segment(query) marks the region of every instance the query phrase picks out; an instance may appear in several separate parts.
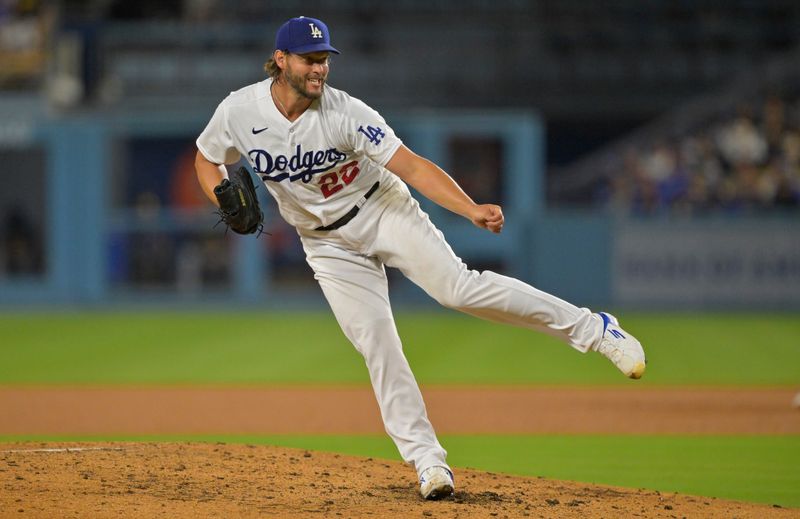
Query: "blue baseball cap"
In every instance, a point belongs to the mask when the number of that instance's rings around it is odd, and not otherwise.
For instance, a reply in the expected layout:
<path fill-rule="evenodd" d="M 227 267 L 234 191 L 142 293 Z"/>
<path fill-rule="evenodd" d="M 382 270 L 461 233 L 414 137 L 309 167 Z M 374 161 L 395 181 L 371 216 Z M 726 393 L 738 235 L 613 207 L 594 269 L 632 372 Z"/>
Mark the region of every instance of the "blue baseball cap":
<path fill-rule="evenodd" d="M 301 16 L 287 21 L 280 27 L 277 33 L 275 46 L 276 50 L 288 51 L 297 54 L 302 54 L 323 51 L 339 54 L 339 51 L 330 45 L 329 31 L 325 23 L 315 18 Z"/>

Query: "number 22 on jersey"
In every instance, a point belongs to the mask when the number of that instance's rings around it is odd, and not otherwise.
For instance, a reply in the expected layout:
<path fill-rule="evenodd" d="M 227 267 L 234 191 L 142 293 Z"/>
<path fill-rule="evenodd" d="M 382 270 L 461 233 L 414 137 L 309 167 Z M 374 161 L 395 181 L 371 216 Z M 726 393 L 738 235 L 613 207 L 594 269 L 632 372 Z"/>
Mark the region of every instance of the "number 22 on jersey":
<path fill-rule="evenodd" d="M 337 172 L 333 172 L 320 176 L 319 183 L 324 198 L 328 198 L 348 185 L 356 178 L 360 171 L 357 161 L 353 161 L 346 164 Z"/>

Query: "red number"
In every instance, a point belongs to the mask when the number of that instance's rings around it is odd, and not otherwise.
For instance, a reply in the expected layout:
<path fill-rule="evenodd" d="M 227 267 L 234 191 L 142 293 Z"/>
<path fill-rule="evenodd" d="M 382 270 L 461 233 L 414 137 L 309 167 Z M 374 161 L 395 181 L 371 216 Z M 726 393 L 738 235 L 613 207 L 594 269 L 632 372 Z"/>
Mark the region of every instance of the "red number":
<path fill-rule="evenodd" d="M 321 177 L 319 183 L 324 197 L 327 198 L 345 187 L 343 185 L 338 183 L 339 179 L 337 173 L 332 172 L 326 174 Z"/>
<path fill-rule="evenodd" d="M 319 184 L 324 197 L 327 198 L 344 188 L 345 185 L 349 185 L 356 177 L 360 171 L 357 161 L 352 161 L 342 167 L 338 173 L 334 172 L 328 173 L 320 177 Z M 341 180 L 344 184 L 339 183 L 341 175 Z"/>
<path fill-rule="evenodd" d="M 344 183 L 348 185 L 356 178 L 360 171 L 357 161 L 353 161 L 345 165 L 344 165 L 340 171 L 341 178 Z"/>

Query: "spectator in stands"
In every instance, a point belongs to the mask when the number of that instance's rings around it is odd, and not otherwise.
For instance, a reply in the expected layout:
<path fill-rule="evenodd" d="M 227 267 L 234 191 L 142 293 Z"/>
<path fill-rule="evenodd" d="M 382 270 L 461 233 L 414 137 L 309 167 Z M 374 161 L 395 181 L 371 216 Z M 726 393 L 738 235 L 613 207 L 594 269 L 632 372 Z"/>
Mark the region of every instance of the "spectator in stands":
<path fill-rule="evenodd" d="M 747 106 L 740 107 L 734 117 L 708 122 L 690 133 L 674 141 L 660 140 L 647 148 L 632 148 L 612 162 L 609 178 L 610 196 L 604 198 L 616 209 L 625 208 L 634 215 L 697 214 L 715 210 L 730 212 L 762 212 L 777 208 L 800 208 L 800 124 L 800 117 L 791 111 L 794 105 L 800 106 L 800 96 L 792 104 L 782 97 L 771 95 L 766 97 L 760 112 L 756 113 Z"/>
<path fill-rule="evenodd" d="M 10 209 L 6 214 L 3 221 L 2 248 L 4 252 L 3 263 L 3 269 L 6 274 L 13 276 L 38 275 L 43 273 L 44 263 L 42 243 L 42 236 L 39 230 L 21 208 L 17 206 Z"/>
<path fill-rule="evenodd" d="M 717 146 L 727 163 L 734 166 L 742 163 L 750 165 L 763 163 L 767 156 L 768 147 L 765 137 L 749 115 L 741 114 L 734 119 L 723 124 L 716 136 Z"/>
<path fill-rule="evenodd" d="M 47 46 L 55 17 L 55 6 L 38 0 L 19 1 L 15 0 L 0 1 L 0 89 L 26 89 L 36 84 L 44 73 L 47 56 Z"/>

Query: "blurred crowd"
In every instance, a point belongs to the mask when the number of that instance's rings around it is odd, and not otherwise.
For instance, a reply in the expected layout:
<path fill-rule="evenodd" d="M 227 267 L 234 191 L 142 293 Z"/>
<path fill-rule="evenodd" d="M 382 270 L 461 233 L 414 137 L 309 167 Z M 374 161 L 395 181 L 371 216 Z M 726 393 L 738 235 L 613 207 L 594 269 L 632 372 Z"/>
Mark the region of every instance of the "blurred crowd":
<path fill-rule="evenodd" d="M 46 66 L 48 41 L 51 35 L 54 19 L 54 11 L 49 3 L 38 0 L 0 0 L 0 89 L 10 86 L 29 87 L 41 79 Z"/>
<path fill-rule="evenodd" d="M 733 113 L 704 123 L 679 138 L 659 140 L 644 147 L 631 147 L 614 159 L 614 169 L 606 171 L 606 179 L 598 194 L 603 203 L 617 210 L 638 215 L 728 213 L 744 213 L 771 212 L 800 206 L 800 97 L 769 95 L 757 104 L 740 104 Z"/>

